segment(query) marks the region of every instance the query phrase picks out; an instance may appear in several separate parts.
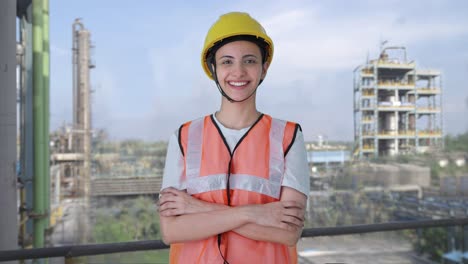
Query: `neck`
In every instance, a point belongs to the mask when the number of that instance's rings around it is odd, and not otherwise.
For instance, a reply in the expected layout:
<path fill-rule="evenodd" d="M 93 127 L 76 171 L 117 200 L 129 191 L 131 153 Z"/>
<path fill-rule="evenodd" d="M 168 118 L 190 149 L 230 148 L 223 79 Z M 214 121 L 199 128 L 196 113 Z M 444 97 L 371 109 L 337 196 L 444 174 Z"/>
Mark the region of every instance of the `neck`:
<path fill-rule="evenodd" d="M 228 101 L 225 97 L 222 97 L 221 109 L 216 113 L 216 117 L 220 123 L 221 123 L 226 127 L 232 129 L 240 129 L 245 128 L 250 126 L 257 120 L 261 113 L 257 111 L 255 101 L 255 96 L 253 96 L 247 100 L 243 102 L 237 103 L 232 103 Z"/>

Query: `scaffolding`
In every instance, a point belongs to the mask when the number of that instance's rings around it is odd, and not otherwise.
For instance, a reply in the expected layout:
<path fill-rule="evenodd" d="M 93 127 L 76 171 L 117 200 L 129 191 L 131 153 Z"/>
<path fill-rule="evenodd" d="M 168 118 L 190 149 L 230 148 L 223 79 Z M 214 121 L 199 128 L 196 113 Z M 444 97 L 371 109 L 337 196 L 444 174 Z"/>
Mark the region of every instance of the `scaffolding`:
<path fill-rule="evenodd" d="M 443 147 L 442 96 L 442 77 L 440 71 L 417 69 L 415 61 L 407 61 L 406 47 L 383 47 L 378 59 L 368 61 L 363 65 L 358 66 L 354 71 L 354 85 L 353 89 L 354 109 L 354 127 L 355 143 L 354 156 L 359 159 L 364 159 L 405 154 L 423 153 L 437 150 Z"/>

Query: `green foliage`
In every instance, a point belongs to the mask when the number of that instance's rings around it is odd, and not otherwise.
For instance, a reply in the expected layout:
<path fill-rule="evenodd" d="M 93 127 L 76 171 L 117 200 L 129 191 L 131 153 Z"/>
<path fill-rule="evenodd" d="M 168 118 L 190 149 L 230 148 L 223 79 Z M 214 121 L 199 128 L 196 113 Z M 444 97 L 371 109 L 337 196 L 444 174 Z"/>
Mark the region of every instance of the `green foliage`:
<path fill-rule="evenodd" d="M 436 182 L 440 179 L 441 169 L 439 165 L 436 162 L 432 162 L 430 166 L 430 175 L 432 180 Z"/>
<path fill-rule="evenodd" d="M 147 142 L 139 140 L 127 140 L 119 142 L 96 141 L 93 147 L 93 153 L 118 153 L 124 156 L 134 156 L 138 157 L 145 156 L 165 156 L 167 149 L 168 142 L 163 141 L 153 142 Z"/>
<path fill-rule="evenodd" d="M 440 263 L 442 260 L 442 255 L 448 251 L 447 247 L 448 235 L 446 228 L 428 228 L 420 230 L 420 234 L 419 241 L 418 240 L 417 231 L 413 237 L 413 247 L 421 254 L 428 255 L 431 260 L 436 261 Z"/>
<path fill-rule="evenodd" d="M 151 198 L 141 197 L 136 199 L 124 201 L 114 207 L 108 208 L 101 208 L 97 214 L 95 224 L 93 230 L 93 237 L 96 243 L 109 243 L 124 242 L 142 240 L 157 240 L 161 239 L 159 228 L 159 216 L 157 215 L 156 206 Z M 99 256 L 93 258 L 93 262 L 100 263 L 168 263 L 168 250 L 156 250 L 154 251 L 148 251 L 114 254 Z"/>
<path fill-rule="evenodd" d="M 112 177 L 116 176 L 137 177 L 141 177 L 160 176 L 164 166 L 167 149 L 167 142 L 148 142 L 137 140 L 128 140 L 120 142 L 96 141 L 93 147 L 93 163 L 94 175 L 98 175 L 100 177 Z"/>
<path fill-rule="evenodd" d="M 460 134 L 455 136 L 449 135 L 448 134 L 445 138 L 445 151 L 448 152 L 464 152 L 468 153 L 468 132 L 463 133 L 465 134 Z"/>

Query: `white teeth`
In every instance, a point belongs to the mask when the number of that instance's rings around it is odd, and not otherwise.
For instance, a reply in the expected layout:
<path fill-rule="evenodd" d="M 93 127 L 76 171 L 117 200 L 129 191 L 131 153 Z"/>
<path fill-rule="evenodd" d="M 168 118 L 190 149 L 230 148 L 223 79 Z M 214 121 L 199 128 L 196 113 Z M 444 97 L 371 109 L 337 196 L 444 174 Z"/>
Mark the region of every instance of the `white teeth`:
<path fill-rule="evenodd" d="M 230 85 L 235 86 L 242 86 L 247 84 L 247 82 L 229 82 Z"/>

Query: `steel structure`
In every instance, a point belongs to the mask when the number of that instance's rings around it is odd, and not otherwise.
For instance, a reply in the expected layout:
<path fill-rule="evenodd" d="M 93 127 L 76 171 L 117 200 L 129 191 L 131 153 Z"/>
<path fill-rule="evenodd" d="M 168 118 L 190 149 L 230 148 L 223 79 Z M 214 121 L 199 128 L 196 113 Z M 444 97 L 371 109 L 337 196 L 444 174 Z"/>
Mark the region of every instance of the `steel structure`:
<path fill-rule="evenodd" d="M 368 61 L 363 65 L 358 66 L 354 71 L 354 86 L 353 90 L 354 108 L 354 128 L 355 142 L 354 157 L 362 159 L 413 153 L 421 153 L 443 148 L 442 95 L 442 77 L 439 70 L 426 70 L 418 69 L 415 62 L 407 60 L 406 47 L 386 47 L 381 49 L 380 58 Z"/>

